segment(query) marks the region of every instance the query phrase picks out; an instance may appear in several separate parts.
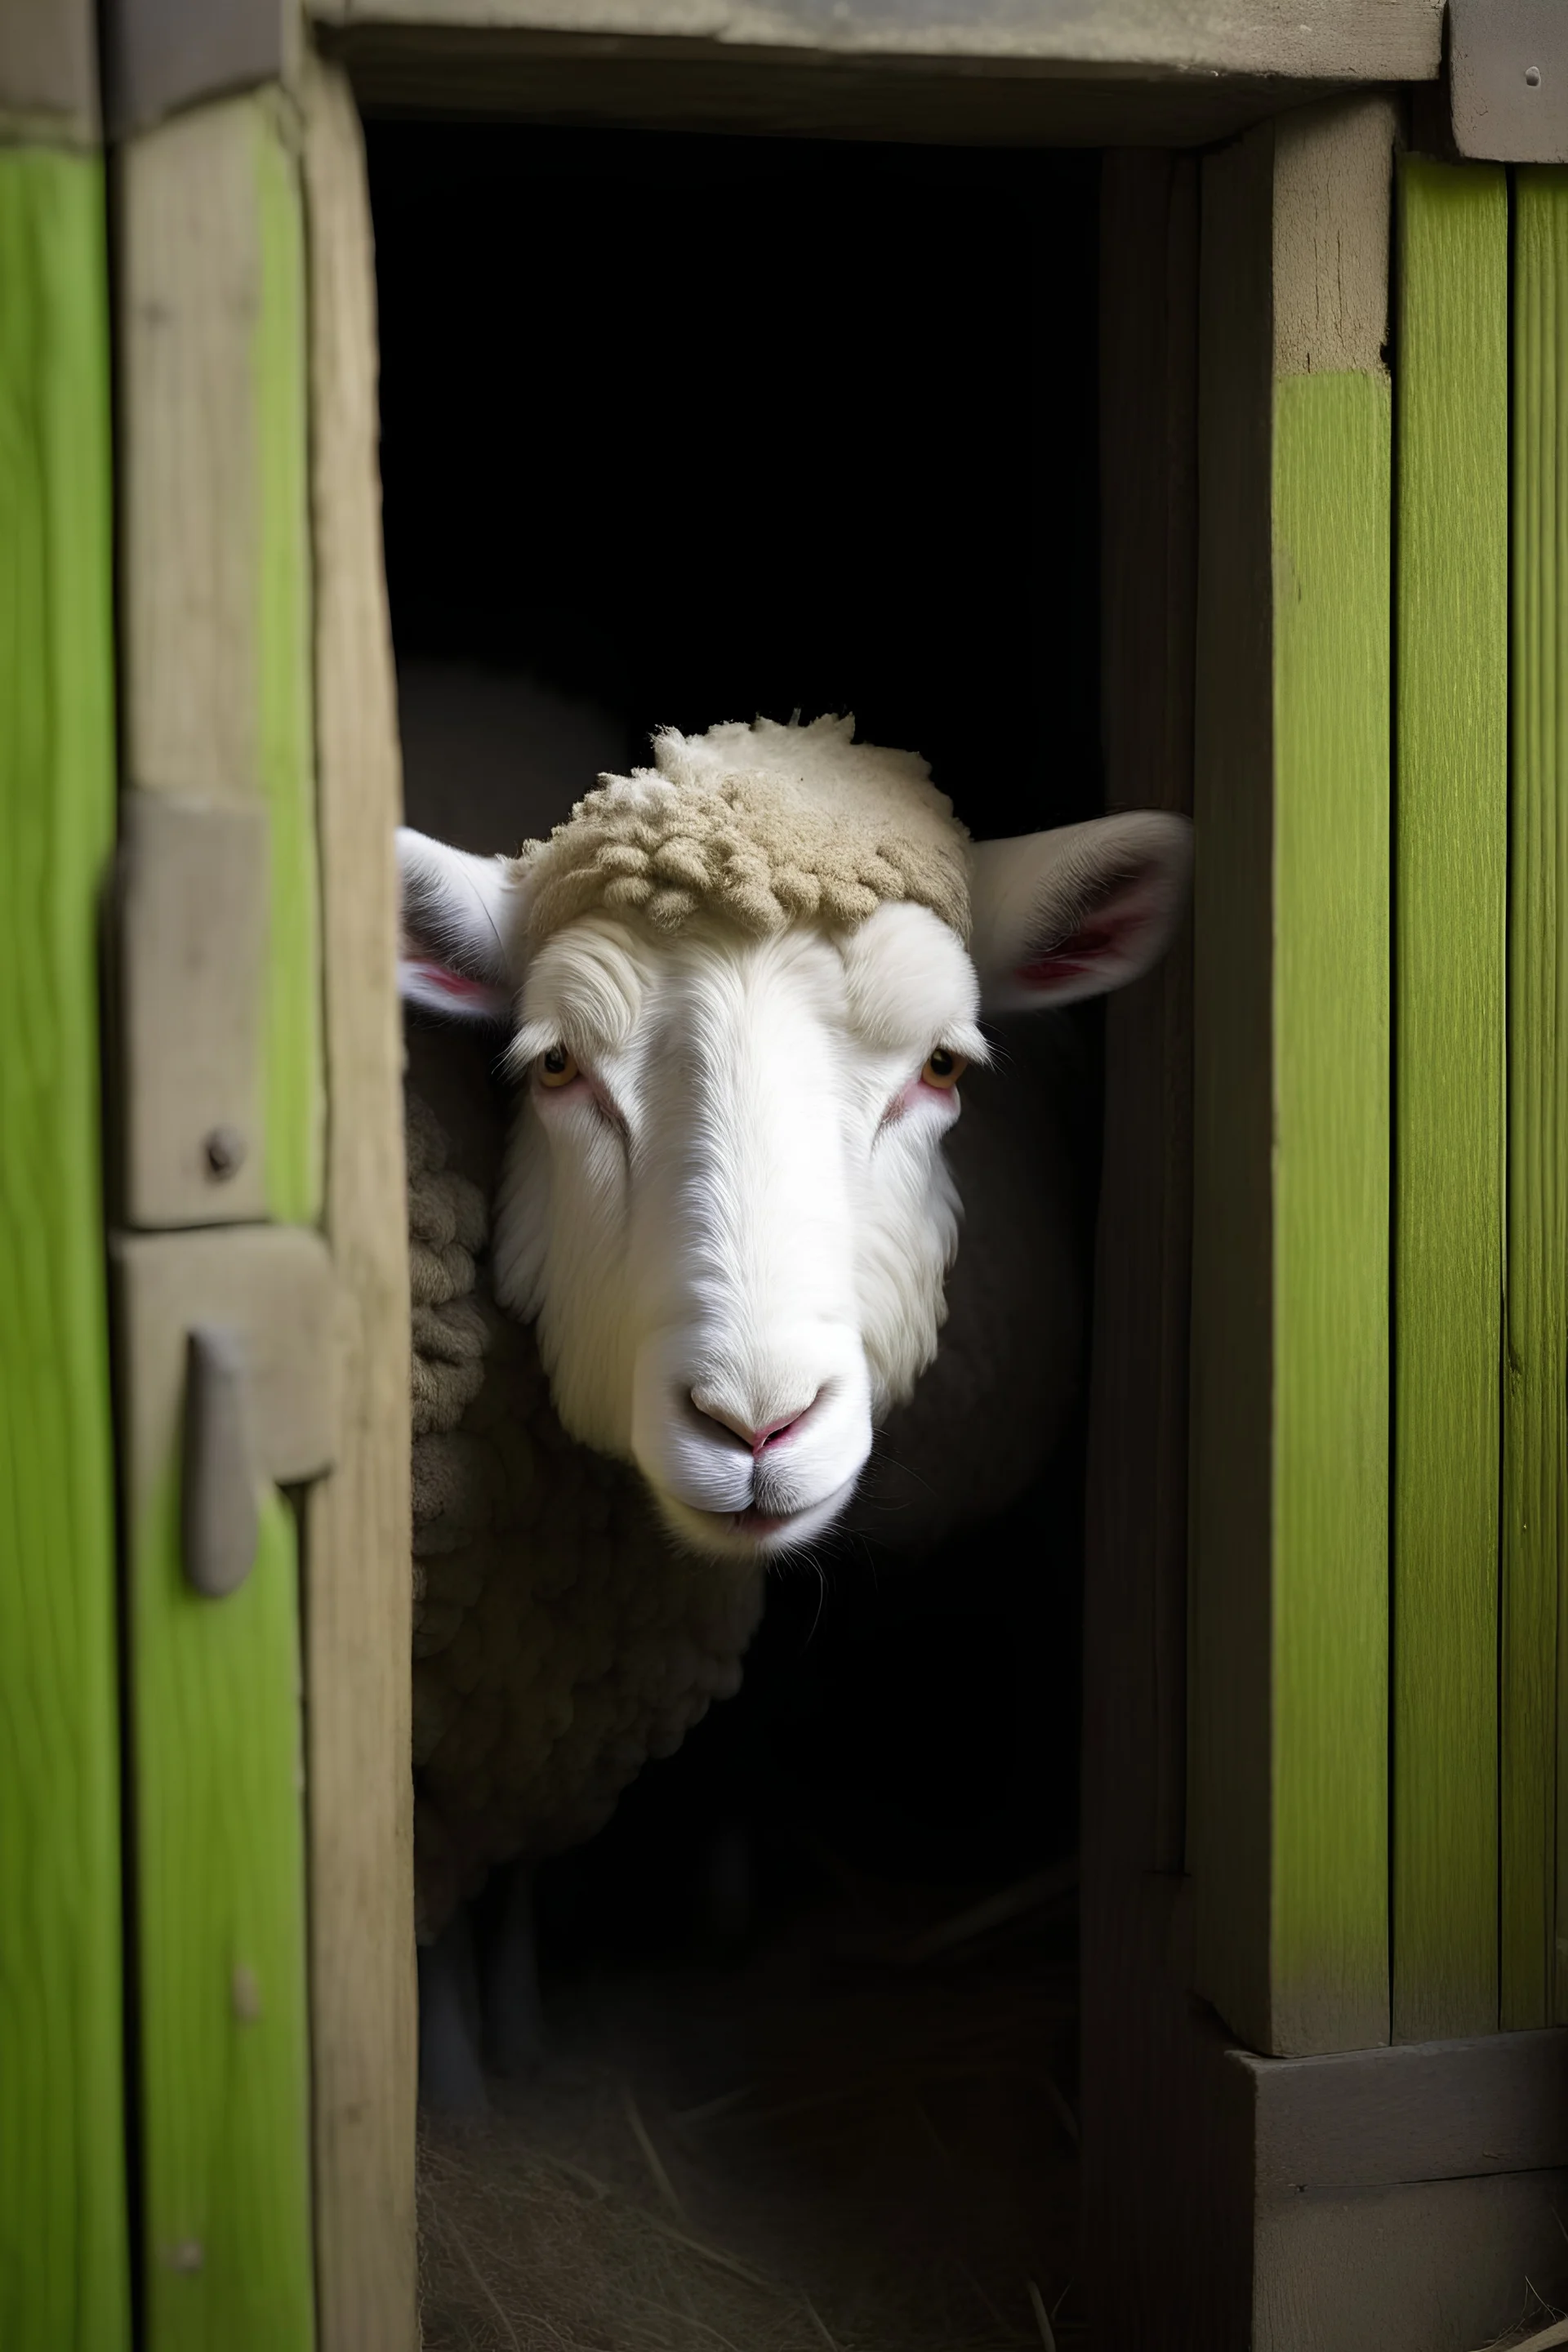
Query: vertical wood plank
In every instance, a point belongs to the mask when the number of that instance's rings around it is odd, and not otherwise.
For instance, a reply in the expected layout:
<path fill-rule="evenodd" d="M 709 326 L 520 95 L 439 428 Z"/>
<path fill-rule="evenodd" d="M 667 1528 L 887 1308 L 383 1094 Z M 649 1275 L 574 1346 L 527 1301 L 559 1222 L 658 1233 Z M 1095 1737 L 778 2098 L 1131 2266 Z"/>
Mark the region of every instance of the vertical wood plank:
<path fill-rule="evenodd" d="M 265 1016 L 267 1202 L 273 1218 L 309 1223 L 320 1213 L 321 1100 L 311 698 L 303 233 L 298 166 L 280 91 L 202 107 L 124 144 L 118 164 L 123 488 L 121 577 L 129 782 L 144 790 L 261 807 L 268 813 L 269 927 Z M 157 2351 L 306 2352 L 314 2342 L 298 1535 L 293 1510 L 271 1497 L 257 1565 L 241 1591 L 219 1603 L 197 1600 L 183 1583 L 177 1538 L 177 1431 L 171 1423 L 130 1538 L 131 1672 L 136 1839 L 144 2326 Z M 126 1378 L 131 1419 L 144 1402 Z"/>
<path fill-rule="evenodd" d="M 145 2333 L 161 2352 L 309 2352 L 313 2337 L 308 2163 L 303 1827 L 299 1799 L 298 1540 L 292 1509 L 276 1492 L 266 1498 L 257 1561 L 241 1590 L 218 1602 L 195 1596 L 181 1575 L 178 1454 L 171 1451 L 169 1472 L 131 1534 L 129 1566 L 135 1787 Z"/>
<path fill-rule="evenodd" d="M 1191 1234 L 1191 937 L 1184 932 L 1152 974 L 1106 1002 L 1105 1137 L 1097 1264 L 1091 1420 L 1092 1566 L 1086 1580 L 1086 1610 L 1094 1622 L 1108 1593 L 1105 1643 L 1086 1676 L 1087 1733 L 1098 1768 L 1117 1777 L 1103 1830 L 1134 1870 L 1180 1871 L 1185 1853 L 1187 1417 Z M 1102 723 L 1108 809 L 1152 806 L 1191 814 L 1195 546 L 1197 163 L 1163 151 L 1119 151 L 1107 158 L 1101 181 Z"/>
<path fill-rule="evenodd" d="M 1271 1496 L 1273 703 L 1270 530 L 1273 142 L 1267 131 L 1221 152 L 1203 165 L 1199 308 L 1199 548 L 1196 640 L 1193 1292 L 1191 1384 L 1189 1868 L 1194 1875 L 1201 1983 L 1226 2021 L 1257 2047 L 1269 2047 Z"/>
<path fill-rule="evenodd" d="M 1389 604 L 1390 401 L 1386 380 L 1373 368 L 1284 378 L 1276 394 L 1274 490 L 1276 609 L 1274 1593 L 1272 2041 L 1283 2052 L 1361 2045 L 1387 2035 L 1387 1672 L 1389 1055 Z"/>
<path fill-rule="evenodd" d="M 1516 174 L 1513 237 L 1513 373 L 1511 706 L 1512 796 L 1510 906 L 1508 1268 L 1501 1683 L 1502 2008 L 1504 2025 L 1525 2026 L 1568 2018 L 1568 1964 L 1557 1931 L 1567 1870 L 1559 1696 L 1568 1670 L 1568 1622 L 1562 1605 L 1568 1470 L 1563 1377 L 1568 1361 L 1568 667 L 1563 646 L 1568 547 L 1568 173 L 1531 168 Z"/>
<path fill-rule="evenodd" d="M 308 1514 L 307 1660 L 315 2185 L 321 2352 L 415 2352 L 417 2346 L 414 2136 L 416 2068 L 413 1919 L 407 1250 L 400 1072 L 402 1042 L 395 979 L 397 895 L 393 841 L 401 796 L 395 687 L 381 546 L 374 266 L 362 140 L 350 88 L 338 70 L 315 64 L 306 72 L 304 157 L 310 280 L 310 357 L 319 782 L 329 1113 L 325 1218 L 345 1312 L 345 1408 L 334 1475 L 312 1491 Z"/>
<path fill-rule="evenodd" d="M 293 137 L 286 140 L 273 106 L 260 100 L 251 113 L 255 215 L 258 236 L 259 304 L 250 359 L 256 381 L 258 532 L 256 625 L 258 782 L 269 817 L 271 931 L 267 1011 L 267 1152 L 269 1209 L 274 1220 L 311 1223 L 321 1213 L 323 1118 L 319 885 L 313 764 L 311 575 L 308 467 L 307 314 L 302 194 Z"/>
<path fill-rule="evenodd" d="M 1379 100 L 1304 110 L 1205 164 L 1200 301 L 1200 535 L 1195 800 L 1198 832 L 1194 1030 L 1192 1856 L 1197 1908 L 1199 1987 L 1251 2047 L 1282 2055 L 1362 2045 L 1387 2038 L 1387 1455 L 1390 392 L 1384 365 L 1393 113 Z"/>
<path fill-rule="evenodd" d="M 130 2342 L 121 2036 L 121 1916 L 113 1503 L 99 1123 L 98 901 L 113 842 L 114 782 L 108 321 L 102 170 L 99 161 L 35 150 L 0 152 L 0 966 L 6 1043 L 0 1055 L 0 2343 L 58 2352 L 118 2352 Z"/>
<path fill-rule="evenodd" d="M 1106 1003 L 1104 1139 L 1092 1330 L 1085 1576 L 1081 2062 L 1083 2290 L 1096 2342 L 1116 2347 L 1158 2344 L 1176 2310 L 1193 2341 L 1217 2347 L 1244 2339 L 1247 2321 L 1252 2142 L 1215 2028 L 1190 1999 L 1190 1888 L 1184 1877 L 1188 1312 L 1191 1261 L 1192 940 L 1184 931 L 1155 971 Z M 1191 813 L 1193 786 L 1194 601 L 1196 561 L 1197 159 L 1144 149 L 1109 153 L 1100 178 L 1100 365 L 1102 731 L 1108 806 L 1152 805 Z"/>
<path fill-rule="evenodd" d="M 125 474 L 121 583 L 125 649 L 127 782 L 204 801 L 261 801 L 268 812 L 271 940 L 266 1025 L 268 1202 L 276 1219 L 314 1223 L 321 1211 L 321 1016 L 311 727 L 303 247 L 298 173 L 276 92 L 203 107 L 126 144 L 120 157 L 118 184 Z"/>
<path fill-rule="evenodd" d="M 1505 950 L 1508 841 L 1508 194 L 1502 171 L 1404 158 L 1399 171 L 1397 280 L 1398 499 L 1396 816 L 1396 1168 L 1394 1290 L 1393 2034 L 1421 2041 L 1493 2031 L 1498 2024 L 1498 1523 L 1503 1223 Z"/>

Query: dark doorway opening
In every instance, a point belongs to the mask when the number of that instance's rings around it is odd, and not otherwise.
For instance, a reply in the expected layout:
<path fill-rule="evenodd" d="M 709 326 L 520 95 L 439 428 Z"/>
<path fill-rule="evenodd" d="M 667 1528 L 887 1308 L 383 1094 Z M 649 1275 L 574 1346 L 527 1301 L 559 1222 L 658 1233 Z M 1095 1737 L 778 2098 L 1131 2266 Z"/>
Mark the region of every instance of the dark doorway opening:
<path fill-rule="evenodd" d="M 863 738 L 917 749 L 982 838 L 1098 814 L 1097 157 L 1005 151 L 859 146 L 375 120 L 367 125 L 380 299 L 385 540 L 412 823 L 477 850 L 507 850 L 561 818 L 600 768 L 640 761 L 654 727 L 852 709 Z M 790 2000 L 842 2020 L 844 1972 L 995 1910 L 937 1961 L 939 2009 L 977 2024 L 1009 2000 L 1019 2070 L 1050 2061 L 1026 2095 L 1040 2130 L 1007 2119 L 1004 2158 L 1020 2211 L 1059 2204 L 1074 1928 L 1068 1891 L 1077 1820 L 1083 1433 L 1074 1425 L 1052 1469 L 1019 1505 L 911 1568 L 850 1544 L 774 1582 L 742 1690 L 629 1789 L 608 1831 L 542 1869 L 538 1886 L 545 1989 L 568 2035 L 598 2035 L 631 2080 L 658 2038 L 701 2053 L 668 2095 L 698 2107 L 736 2087 L 757 2002 L 774 2004 L 771 2038 Z M 1086 1282 L 1095 1178 L 1098 1028 L 1078 1018 L 1083 1079 L 1075 1102 Z M 974 2284 L 975 2328 L 1035 2326 L 1022 2256 Z M 971 2169 L 963 2124 L 916 2101 L 907 2129 Z M 937 2099 L 980 2100 L 966 2024 Z M 968 2290 L 960 2279 L 941 2323 L 952 2346 Z M 645 2019 L 636 2047 L 604 2025 L 605 2016 Z M 767 2244 L 737 2222 L 734 2242 L 764 2260 Z M 1055 2304 L 1061 2269 L 1034 2289 Z"/>

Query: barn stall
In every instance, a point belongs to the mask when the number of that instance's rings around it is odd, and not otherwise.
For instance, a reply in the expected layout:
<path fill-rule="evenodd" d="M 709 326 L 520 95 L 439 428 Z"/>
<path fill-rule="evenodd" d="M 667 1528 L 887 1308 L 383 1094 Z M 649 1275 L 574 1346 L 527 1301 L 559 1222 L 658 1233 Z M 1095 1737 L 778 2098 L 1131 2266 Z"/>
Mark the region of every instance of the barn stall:
<path fill-rule="evenodd" d="M 487 698 L 532 696 L 542 790 L 605 728 L 856 699 L 867 733 L 919 731 L 982 834 L 1112 804 L 1194 808 L 1200 844 L 1191 958 L 1181 954 L 1109 1011 L 1086 1464 L 1080 1857 L 1082 2252 L 1062 2335 L 1081 2315 L 1092 2342 L 1469 2348 L 1567 2295 L 1556 1785 L 1563 1264 L 1556 1014 L 1562 178 L 1551 12 L 1345 5 L 1310 28 L 1235 8 L 1174 27 L 657 9 L 111 10 L 106 21 L 108 165 L 86 12 L 21 9 L 0 41 L 12 712 L 5 1223 L 11 1544 L 0 1706 L 16 1761 L 5 1780 L 8 2343 L 394 2346 L 416 2340 L 405 1208 L 389 835 L 399 804 L 398 657 L 412 778 L 464 737 L 477 825 Z M 1070 1448 L 1060 1495 L 992 1547 L 979 1640 L 954 1644 L 953 1575 L 869 1607 L 837 1570 L 818 1632 L 786 1586 L 753 1687 L 649 1774 L 617 1824 L 543 1890 L 545 1961 L 584 2014 L 668 1990 L 713 1929 L 713 1790 L 738 1780 L 769 1936 L 870 1895 L 874 1946 L 837 1982 L 947 1933 L 956 2033 L 1058 1998 L 1074 1711 Z M 747 257 L 776 264 L 757 307 L 830 346 L 836 308 L 858 330 L 825 373 L 850 445 L 738 373 L 742 417 L 793 426 L 760 447 L 728 419 L 689 440 L 667 393 L 592 447 L 581 378 L 552 383 L 550 336 L 636 377 L 637 321 L 723 311 Z M 803 610 L 802 548 L 768 582 L 754 629 L 714 589 L 700 643 L 667 585 L 650 621 L 622 547 L 721 484 L 742 501 L 809 463 L 811 504 L 847 488 L 827 588 Z M 662 2170 L 689 2223 L 716 2144 L 650 2140 L 596 2293 L 642 2276 Z M 1011 2177 L 1038 2210 L 1062 2193 L 1053 2062 Z M 948 1720 L 952 1764 L 922 1793 L 912 1771 L 944 1660 L 972 1717 Z M 1016 1738 L 985 1746 L 998 1625 L 1025 1650 Z M 978 1948 L 960 1887 L 1034 1890 L 1022 1932 Z M 97 915 L 119 842 L 107 1045 L 100 1043 Z M 386 335 L 384 562 L 378 485 L 374 212 Z M 442 502 L 497 506 L 493 530 L 437 531 Z M 1054 2326 L 1041 2282 L 1000 2324 Z M 420 339 L 443 305 L 452 380 Z"/>

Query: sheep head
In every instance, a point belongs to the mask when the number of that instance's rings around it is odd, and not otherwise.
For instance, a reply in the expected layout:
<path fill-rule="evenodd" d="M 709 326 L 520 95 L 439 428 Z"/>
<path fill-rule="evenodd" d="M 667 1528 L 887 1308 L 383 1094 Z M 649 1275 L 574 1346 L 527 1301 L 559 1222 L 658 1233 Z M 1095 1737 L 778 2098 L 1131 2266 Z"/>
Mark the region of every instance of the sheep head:
<path fill-rule="evenodd" d="M 520 1097 L 494 1226 L 497 1297 L 536 1328 L 560 1418 L 579 1441 L 638 1466 L 676 1537 L 710 1553 L 781 1553 L 826 1531 L 849 1501 L 885 1412 L 909 1395 L 937 1349 L 961 1210 L 941 1145 L 960 1109 L 963 1069 L 989 1057 L 982 1014 L 1057 1006 L 1133 979 L 1161 953 L 1184 895 L 1189 835 L 1181 820 L 1144 813 L 1002 842 L 973 845 L 916 759 L 853 743 L 852 721 L 658 738 L 654 770 L 601 782 L 553 836 L 515 858 L 481 859 L 404 833 L 404 993 L 437 1009 L 505 1024 Z"/>

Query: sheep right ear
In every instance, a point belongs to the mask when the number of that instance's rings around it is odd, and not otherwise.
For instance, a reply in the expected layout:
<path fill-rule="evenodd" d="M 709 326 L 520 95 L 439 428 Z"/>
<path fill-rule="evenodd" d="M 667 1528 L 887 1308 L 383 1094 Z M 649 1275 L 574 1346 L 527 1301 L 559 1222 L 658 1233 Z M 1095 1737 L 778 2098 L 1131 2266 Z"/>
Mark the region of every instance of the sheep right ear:
<path fill-rule="evenodd" d="M 507 1024 L 512 1018 L 515 991 L 508 947 L 513 921 L 514 866 L 505 856 L 486 857 L 457 850 L 405 826 L 396 835 L 401 882 L 398 988 L 404 1000 L 462 1019 Z"/>
<path fill-rule="evenodd" d="M 1184 818 L 1163 812 L 1123 813 L 1026 836 L 973 845 L 972 855 L 972 953 L 982 984 L 983 1011 L 987 1014 L 1058 1007 L 1125 985 L 1151 967 L 1163 954 L 1186 902 L 1192 860 L 1191 826 Z"/>

